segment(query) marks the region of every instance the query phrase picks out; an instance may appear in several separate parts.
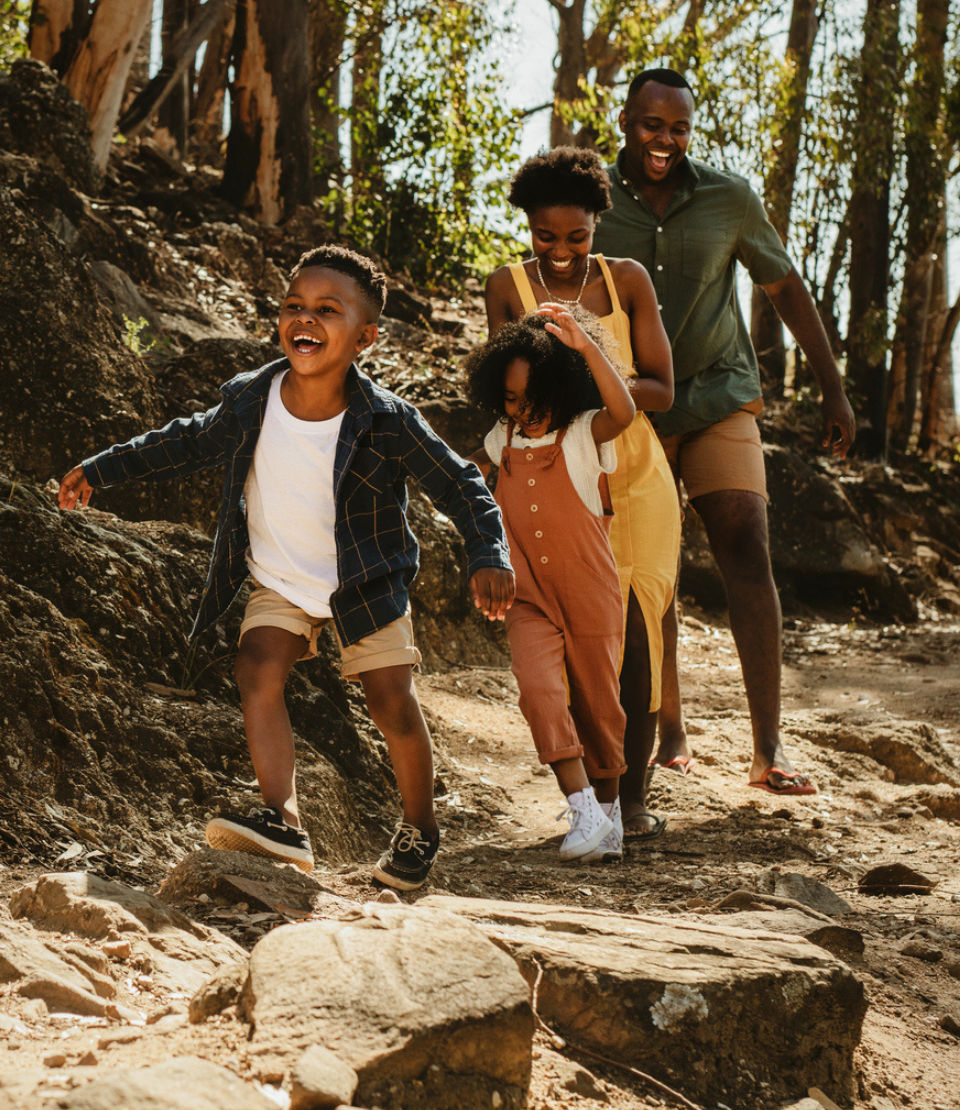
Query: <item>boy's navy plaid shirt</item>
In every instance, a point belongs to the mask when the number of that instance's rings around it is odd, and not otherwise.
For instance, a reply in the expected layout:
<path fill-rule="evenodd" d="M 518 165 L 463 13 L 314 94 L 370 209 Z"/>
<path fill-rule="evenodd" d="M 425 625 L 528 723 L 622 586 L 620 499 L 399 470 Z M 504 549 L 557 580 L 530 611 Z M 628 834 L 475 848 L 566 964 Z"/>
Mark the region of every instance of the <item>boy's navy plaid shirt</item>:
<path fill-rule="evenodd" d="M 339 583 L 330 600 L 336 628 L 344 644 L 352 644 L 403 615 L 408 605 L 408 589 L 418 570 L 418 545 L 406 521 L 406 476 L 416 478 L 433 502 L 455 522 L 466 544 L 470 575 L 483 566 L 510 569 L 509 552 L 498 509 L 475 466 L 456 455 L 429 427 L 414 407 L 376 384 L 352 365 L 345 378 L 350 398 L 340 429 L 334 464 L 335 530 Z M 221 616 L 238 593 L 248 573 L 245 556 L 249 541 L 242 495 L 259 434 L 272 378 L 290 365 L 285 358 L 232 379 L 220 388 L 224 398 L 218 406 L 110 448 L 82 463 L 85 477 L 92 486 L 112 485 L 132 478 L 160 482 L 221 464 L 226 464 L 222 501 L 206 585 L 191 635 L 198 635 Z"/>

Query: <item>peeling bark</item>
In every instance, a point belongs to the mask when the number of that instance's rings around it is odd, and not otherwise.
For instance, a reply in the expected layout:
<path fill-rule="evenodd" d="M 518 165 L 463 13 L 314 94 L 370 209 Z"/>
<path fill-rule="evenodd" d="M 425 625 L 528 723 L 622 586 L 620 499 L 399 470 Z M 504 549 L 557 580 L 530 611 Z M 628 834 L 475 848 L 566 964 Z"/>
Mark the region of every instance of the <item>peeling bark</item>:
<path fill-rule="evenodd" d="M 309 110 L 309 42 L 306 0 L 289 0 L 281 6 L 264 0 L 238 0 L 232 59 L 236 76 L 231 91 L 231 124 L 222 192 L 229 200 L 245 208 L 258 220 L 272 225 L 312 199 L 312 150 Z"/>
<path fill-rule="evenodd" d="M 86 107 L 90 121 L 93 153 L 98 168 L 102 170 L 106 164 L 127 78 L 135 57 L 136 49 L 147 26 L 151 14 L 152 0 L 101 0 L 95 10 L 87 34 L 64 74 L 64 83 L 76 99 Z"/>

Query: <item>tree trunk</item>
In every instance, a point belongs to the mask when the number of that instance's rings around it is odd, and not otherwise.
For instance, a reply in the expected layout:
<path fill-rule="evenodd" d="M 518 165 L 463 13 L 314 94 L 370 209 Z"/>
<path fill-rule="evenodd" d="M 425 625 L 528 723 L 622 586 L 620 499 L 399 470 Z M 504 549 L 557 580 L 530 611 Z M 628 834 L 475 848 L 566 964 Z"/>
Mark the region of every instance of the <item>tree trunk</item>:
<path fill-rule="evenodd" d="M 924 355 L 934 269 L 934 255 L 943 202 L 946 171 L 939 145 L 939 127 L 944 77 L 944 54 L 949 14 L 949 0 L 918 0 L 915 54 L 916 75 L 909 99 L 905 135 L 907 219 L 904 278 L 900 313 L 903 324 L 904 374 L 902 394 L 898 407 L 889 413 L 892 443 L 901 450 L 906 448 L 913 432 L 924 369 Z"/>
<path fill-rule="evenodd" d="M 556 72 L 554 87 L 554 104 L 550 129 L 550 142 L 552 147 L 563 145 L 574 145 L 575 133 L 563 119 L 558 110 L 561 103 L 570 103 L 581 99 L 580 81 L 587 73 L 586 38 L 584 28 L 584 16 L 586 0 L 572 0 L 568 5 L 561 0 L 548 0 L 559 15 Z"/>
<path fill-rule="evenodd" d="M 197 93 L 190 125 L 191 139 L 199 161 L 216 161 L 224 128 L 224 107 L 231 51 L 235 30 L 235 0 L 229 0 L 223 18 L 210 33 L 197 81 Z"/>
<path fill-rule="evenodd" d="M 342 118 L 339 109 L 339 88 L 347 22 L 347 8 L 343 0 L 308 0 L 308 16 L 310 31 L 310 49 L 313 65 L 310 95 L 311 116 L 318 143 L 318 156 L 323 192 L 342 189 L 344 169 L 339 137 Z"/>
<path fill-rule="evenodd" d="M 363 29 L 352 64 L 351 104 L 350 166 L 354 191 L 382 197 L 385 190 L 384 170 L 381 161 L 379 145 L 377 141 L 377 127 L 380 117 L 380 93 L 383 62 L 382 31 L 380 25 L 382 2 L 378 0 L 371 13 L 371 27 Z"/>
<path fill-rule="evenodd" d="M 794 0 L 785 58 L 789 74 L 772 130 L 773 149 L 765 184 L 765 200 L 768 216 L 783 242 L 787 241 L 798 163 L 812 52 L 818 29 L 817 0 Z M 782 396 L 786 373 L 786 355 L 783 326 L 771 302 L 759 287 L 753 289 L 751 333 L 765 385 L 777 396 Z"/>
<path fill-rule="evenodd" d="M 162 145 L 171 148 L 182 157 L 186 150 L 188 120 L 190 115 L 193 83 L 193 70 L 192 57 L 181 64 L 175 56 L 176 44 L 188 27 L 196 5 L 194 0 L 163 0 L 161 35 L 162 56 L 161 69 L 168 71 L 176 70 L 176 76 L 171 78 L 169 88 L 157 111 L 157 122 L 155 136 Z"/>
<path fill-rule="evenodd" d="M 90 121 L 93 155 L 98 168 L 102 170 L 106 164 L 126 82 L 139 43 L 150 19 L 153 0 L 100 0 L 96 7 L 86 35 L 63 76 L 64 82 L 74 97 L 86 107 Z"/>
<path fill-rule="evenodd" d="M 134 59 L 131 65 L 123 95 L 120 119 L 122 121 L 124 113 L 142 91 L 150 83 L 150 69 L 152 38 L 152 28 L 148 24 L 136 49 Z M 123 130 L 122 123 L 119 129 Z"/>
<path fill-rule="evenodd" d="M 677 45 L 671 62 L 671 66 L 681 72 L 688 69 L 696 69 L 700 62 L 700 45 L 699 24 L 703 11 L 705 0 L 689 0 L 687 11 L 682 32 L 678 39 Z"/>
<path fill-rule="evenodd" d="M 847 376 L 865 400 L 865 420 L 857 437 L 861 453 L 871 458 L 883 458 L 886 452 L 887 300 L 889 277 L 889 204 L 893 157 L 894 119 L 899 83 L 896 67 L 900 0 L 868 0 L 864 24 L 864 38 L 858 94 L 858 109 L 850 216 L 850 303 L 847 346 L 848 354 Z"/>
<path fill-rule="evenodd" d="M 283 5 L 266 0 L 238 0 L 232 61 L 236 75 L 231 91 L 231 124 L 222 189 L 226 197 L 262 222 L 275 223 L 312 199 L 312 149 L 309 112 L 310 63 L 306 0 L 287 0 Z"/>
<path fill-rule="evenodd" d="M 31 56 L 44 62 L 62 78 L 70 65 L 89 29 L 93 16 L 93 5 L 91 0 L 34 0 L 31 10 L 28 37 L 28 46 Z"/>
<path fill-rule="evenodd" d="M 920 426 L 918 448 L 925 456 L 935 456 L 951 445 L 957 434 L 956 403 L 953 382 L 953 364 L 951 347 L 960 317 L 960 297 L 951 308 L 948 301 L 948 245 L 945 223 L 941 223 L 936 245 L 936 253 L 932 263 L 931 293 L 924 356 L 924 372 L 921 387 Z"/>
<path fill-rule="evenodd" d="M 183 77 L 191 71 L 193 59 L 203 42 L 211 38 L 225 20 L 228 10 L 232 10 L 234 0 L 206 0 L 202 7 L 196 10 L 189 24 L 181 29 L 165 49 L 165 56 L 161 68 L 131 104 L 119 121 L 120 130 L 129 135 L 135 135 L 143 128 L 154 113 L 166 105 L 168 97 L 176 94 Z M 220 68 L 223 83 L 226 79 L 226 59 Z M 221 84 L 220 108 L 222 114 L 223 88 Z M 214 49 L 223 51 L 222 45 L 217 44 Z M 192 96 L 185 103 L 190 103 Z"/>

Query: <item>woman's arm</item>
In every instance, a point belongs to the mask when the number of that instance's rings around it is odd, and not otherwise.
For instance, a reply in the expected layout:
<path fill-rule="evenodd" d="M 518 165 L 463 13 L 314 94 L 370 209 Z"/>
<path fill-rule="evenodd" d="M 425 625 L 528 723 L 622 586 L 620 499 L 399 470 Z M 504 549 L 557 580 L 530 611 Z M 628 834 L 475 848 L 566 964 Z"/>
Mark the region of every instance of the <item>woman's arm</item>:
<path fill-rule="evenodd" d="M 498 269 L 489 275 L 485 287 L 485 302 L 489 334 L 491 335 L 506 323 L 521 318 L 523 311 L 513 278 L 507 266 Z"/>
<path fill-rule="evenodd" d="M 673 405 L 674 387 L 671 345 L 662 323 L 655 289 L 648 273 L 642 265 L 629 259 L 607 259 L 622 307 L 629 317 L 631 341 L 637 378 L 629 380 L 630 393 L 639 411 L 666 411 Z"/>
<path fill-rule="evenodd" d="M 634 418 L 636 408 L 627 385 L 597 343 L 586 334 L 569 311 L 560 304 L 545 302 L 539 306 L 538 312 L 551 317 L 545 328 L 567 345 L 578 351 L 585 359 L 599 390 L 604 406 L 595 413 L 591 426 L 591 431 L 594 441 L 599 444 L 613 439 L 628 427 Z"/>

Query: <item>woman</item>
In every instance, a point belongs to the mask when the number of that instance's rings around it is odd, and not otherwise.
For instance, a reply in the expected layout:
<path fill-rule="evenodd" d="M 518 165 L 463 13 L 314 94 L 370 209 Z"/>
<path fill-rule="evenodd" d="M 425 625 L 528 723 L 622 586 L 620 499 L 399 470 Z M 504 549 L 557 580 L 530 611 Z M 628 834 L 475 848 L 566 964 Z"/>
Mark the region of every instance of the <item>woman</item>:
<path fill-rule="evenodd" d="M 527 161 L 514 177 L 508 200 L 527 215 L 531 233 L 533 258 L 495 270 L 487 280 L 485 298 L 490 333 L 548 301 L 580 306 L 598 316 L 613 338 L 622 362 L 637 375 L 628 382 L 638 415 L 616 442 L 618 469 L 608 479 L 614 514 L 611 541 L 618 568 L 625 615 L 624 649 L 621 670 L 621 702 L 626 713 L 625 756 L 629 771 L 621 778 L 620 795 L 625 837 L 650 840 L 661 834 L 666 821 L 646 809 L 645 779 L 655 740 L 663 647 L 661 620 L 671 600 L 675 582 L 680 538 L 679 501 L 670 469 L 646 412 L 668 410 L 674 400 L 671 348 L 660 318 L 655 289 L 645 268 L 631 259 L 606 259 L 590 253 L 597 220 L 610 205 L 608 177 L 594 152 L 563 146 Z"/>

